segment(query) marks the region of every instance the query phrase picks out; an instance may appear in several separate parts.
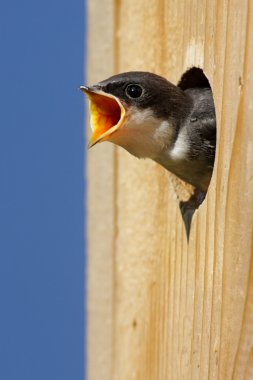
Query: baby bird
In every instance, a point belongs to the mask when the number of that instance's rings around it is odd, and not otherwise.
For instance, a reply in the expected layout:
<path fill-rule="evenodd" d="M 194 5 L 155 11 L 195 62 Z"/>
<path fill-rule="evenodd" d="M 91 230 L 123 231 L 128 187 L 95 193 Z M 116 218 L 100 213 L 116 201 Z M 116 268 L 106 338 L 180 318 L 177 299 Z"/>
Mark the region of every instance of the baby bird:
<path fill-rule="evenodd" d="M 86 94 L 90 101 L 92 135 L 89 143 L 89 147 L 103 141 L 108 141 L 120 146 L 138 158 L 149 158 L 155 161 L 184 181 L 195 187 L 198 195 L 195 210 L 204 198 L 210 182 L 214 163 L 216 142 L 216 119 L 213 99 L 210 87 L 194 87 L 183 90 L 179 87 L 174 85 L 164 78 L 153 73 L 136 71 L 123 73 L 113 76 L 90 87 L 80 87 Z"/>

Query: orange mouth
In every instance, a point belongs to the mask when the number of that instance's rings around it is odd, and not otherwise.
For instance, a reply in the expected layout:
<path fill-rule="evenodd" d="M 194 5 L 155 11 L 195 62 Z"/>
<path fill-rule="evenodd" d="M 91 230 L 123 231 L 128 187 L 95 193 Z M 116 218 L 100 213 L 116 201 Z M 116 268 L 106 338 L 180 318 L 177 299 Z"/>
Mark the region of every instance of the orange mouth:
<path fill-rule="evenodd" d="M 95 145 L 96 143 L 107 140 L 109 136 L 119 128 L 123 124 L 125 115 L 125 110 L 123 106 L 119 100 L 115 96 L 106 93 L 100 90 L 91 90 L 86 87 L 79 87 L 88 96 L 90 103 L 90 120 L 92 131 L 92 135 L 88 145 L 89 148 Z"/>

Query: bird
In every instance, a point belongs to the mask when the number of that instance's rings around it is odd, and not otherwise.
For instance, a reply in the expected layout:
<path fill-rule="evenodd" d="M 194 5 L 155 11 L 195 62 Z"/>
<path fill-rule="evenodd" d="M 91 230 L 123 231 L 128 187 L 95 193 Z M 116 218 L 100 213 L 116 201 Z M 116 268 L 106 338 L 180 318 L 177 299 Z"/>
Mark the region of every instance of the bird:
<path fill-rule="evenodd" d="M 194 192 L 189 202 L 180 202 L 180 208 L 186 228 L 188 238 L 192 216 L 205 197 L 211 178 L 215 159 L 216 137 L 216 120 L 214 102 L 210 86 L 183 88 L 173 84 L 163 77 L 154 73 L 141 71 L 129 71 L 112 76 L 91 86 L 81 86 L 80 89 L 87 95 L 90 102 L 90 118 L 92 133 L 89 143 L 89 148 L 99 143 L 107 141 L 120 146 L 136 157 L 141 159 L 150 158 L 185 182 L 193 186 Z"/>

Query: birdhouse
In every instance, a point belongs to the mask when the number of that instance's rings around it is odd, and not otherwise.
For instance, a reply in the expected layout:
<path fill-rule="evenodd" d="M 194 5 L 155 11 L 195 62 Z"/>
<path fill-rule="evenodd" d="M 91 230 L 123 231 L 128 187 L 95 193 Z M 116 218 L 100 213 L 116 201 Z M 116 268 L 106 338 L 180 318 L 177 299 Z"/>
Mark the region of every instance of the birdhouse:
<path fill-rule="evenodd" d="M 117 73 L 132 71 L 147 71 L 163 76 L 173 83 L 191 87 L 196 78 L 196 73 L 202 73 L 200 80 L 207 81 L 211 87 L 215 105 L 217 134 L 215 164 L 210 184 L 205 198 L 193 215 L 188 239 L 178 203 L 188 191 L 188 186 L 176 180 L 175 176 L 153 161 L 137 159 L 121 148 L 109 143 L 98 144 L 87 153 L 87 226 L 88 248 L 87 304 L 88 316 L 87 350 L 88 380 L 154 380 L 253 379 L 252 349 L 253 345 L 253 114 L 253 12 L 251 2 L 199 1 L 124 0 L 118 1 L 88 0 L 87 9 L 88 32 L 87 57 L 87 81 L 90 85 Z M 188 73 L 187 83 L 181 80 Z M 87 134 L 90 125 L 87 119 Z"/>

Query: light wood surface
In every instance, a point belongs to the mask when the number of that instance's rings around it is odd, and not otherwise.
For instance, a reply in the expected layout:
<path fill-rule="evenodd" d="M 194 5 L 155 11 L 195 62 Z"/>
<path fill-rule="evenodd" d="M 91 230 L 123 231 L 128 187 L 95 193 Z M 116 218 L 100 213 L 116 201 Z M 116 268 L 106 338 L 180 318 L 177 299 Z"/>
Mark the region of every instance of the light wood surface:
<path fill-rule="evenodd" d="M 171 175 L 152 161 L 135 159 L 126 152 L 107 143 L 98 144 L 88 154 L 88 380 L 158 380 L 253 379 L 253 12 L 253 0 L 210 1 L 176 0 L 88 0 L 88 81 L 90 85 L 115 73 L 133 70 L 151 71 L 160 74 L 176 84 L 183 73 L 191 66 L 202 67 L 212 86 L 217 113 L 218 143 L 214 173 L 206 199 L 194 216 L 188 245 Z"/>

